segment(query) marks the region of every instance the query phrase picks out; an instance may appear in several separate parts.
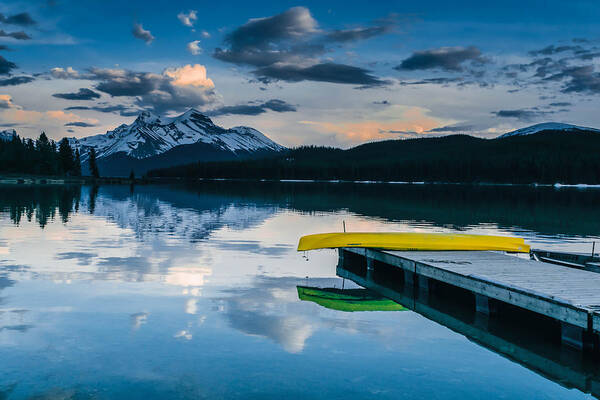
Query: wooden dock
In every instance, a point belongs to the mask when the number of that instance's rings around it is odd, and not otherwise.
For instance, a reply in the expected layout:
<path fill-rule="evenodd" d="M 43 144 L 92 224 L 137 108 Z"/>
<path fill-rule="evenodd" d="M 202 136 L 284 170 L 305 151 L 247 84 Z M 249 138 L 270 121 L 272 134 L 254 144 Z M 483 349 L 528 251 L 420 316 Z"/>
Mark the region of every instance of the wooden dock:
<path fill-rule="evenodd" d="M 540 340 L 539 329 L 543 329 L 534 321 L 528 320 L 529 324 L 524 326 L 520 321 L 508 321 L 504 320 L 493 323 L 487 315 L 477 313 L 473 319 L 473 310 L 467 311 L 464 304 L 458 304 L 449 308 L 441 293 L 436 300 L 435 296 L 415 296 L 415 291 L 410 288 L 394 286 L 392 282 L 379 282 L 371 276 L 362 276 L 339 266 L 335 274 L 392 300 L 432 321 L 437 323 L 496 353 L 570 389 L 574 388 L 600 398 L 600 372 L 594 359 L 585 359 L 586 354 L 561 346 L 549 346 L 547 341 Z"/>
<path fill-rule="evenodd" d="M 495 306 L 500 303 L 506 303 L 553 319 L 561 323 L 561 337 L 565 344 L 588 351 L 598 351 L 600 346 L 599 342 L 600 324 L 600 274 L 593 272 L 535 261 L 495 252 L 481 251 L 439 251 L 433 252 L 411 251 L 389 251 L 360 248 L 343 248 L 339 252 L 342 262 L 345 257 L 364 257 L 367 270 L 376 270 L 379 263 L 402 269 L 405 284 L 414 286 L 425 292 L 435 290 L 435 284 L 439 282 L 472 292 L 475 297 L 476 311 L 486 314 L 493 314 Z"/>

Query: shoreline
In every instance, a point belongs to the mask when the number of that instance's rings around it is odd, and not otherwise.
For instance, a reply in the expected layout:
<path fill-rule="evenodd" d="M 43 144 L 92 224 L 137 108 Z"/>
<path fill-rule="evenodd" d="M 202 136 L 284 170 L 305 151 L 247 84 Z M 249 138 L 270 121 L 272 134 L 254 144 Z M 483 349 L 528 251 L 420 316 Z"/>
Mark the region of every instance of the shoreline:
<path fill-rule="evenodd" d="M 0 185 L 68 185 L 72 184 L 89 185 L 117 184 L 122 185 L 133 185 L 205 182 L 242 182 L 289 183 L 318 183 L 341 184 L 352 184 L 401 185 L 457 185 L 480 186 L 517 186 L 567 188 L 588 189 L 600 189 L 600 184 L 593 184 L 579 183 L 575 184 L 555 183 L 520 183 L 470 182 L 406 181 L 336 180 L 301 179 L 249 179 L 227 178 L 193 178 L 171 177 L 148 177 L 131 179 L 123 177 L 101 177 L 97 179 L 88 176 L 78 177 L 70 177 L 9 175 L 0 177 Z"/>

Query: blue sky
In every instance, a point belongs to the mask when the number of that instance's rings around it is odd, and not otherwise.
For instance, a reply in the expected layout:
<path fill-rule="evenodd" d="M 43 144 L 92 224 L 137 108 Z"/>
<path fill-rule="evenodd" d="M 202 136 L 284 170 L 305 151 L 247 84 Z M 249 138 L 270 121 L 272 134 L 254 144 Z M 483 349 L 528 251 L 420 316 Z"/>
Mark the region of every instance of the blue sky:
<path fill-rule="evenodd" d="M 346 147 L 369 140 L 461 133 L 489 137 L 533 123 L 549 121 L 566 122 L 599 127 L 598 98 L 600 91 L 598 18 L 600 5 L 592 1 L 507 1 L 491 4 L 469 1 L 309 1 L 305 2 L 235 1 L 206 3 L 197 1 L 72 1 L 11 2 L 0 3 L 0 128 L 15 128 L 22 136 L 35 137 L 44 129 L 53 138 L 98 134 L 132 120 L 144 108 L 162 114 L 174 115 L 194 106 L 224 126 L 251 125 L 284 145 L 322 144 Z"/>

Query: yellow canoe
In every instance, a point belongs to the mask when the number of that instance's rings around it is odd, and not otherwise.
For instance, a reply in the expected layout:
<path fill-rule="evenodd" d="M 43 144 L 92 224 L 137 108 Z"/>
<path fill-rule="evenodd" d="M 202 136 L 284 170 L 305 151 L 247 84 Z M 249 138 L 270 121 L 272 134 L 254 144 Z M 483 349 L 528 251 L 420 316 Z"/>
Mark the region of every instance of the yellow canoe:
<path fill-rule="evenodd" d="M 345 233 L 328 233 L 308 235 L 300 238 L 297 251 L 303 251 L 327 248 L 356 247 L 367 248 L 376 248 L 389 250 L 422 251 L 501 251 L 528 253 L 530 248 L 522 238 L 482 235 L 446 233 L 383 233 L 373 232 L 369 233 L 359 232 L 349 232 Z"/>

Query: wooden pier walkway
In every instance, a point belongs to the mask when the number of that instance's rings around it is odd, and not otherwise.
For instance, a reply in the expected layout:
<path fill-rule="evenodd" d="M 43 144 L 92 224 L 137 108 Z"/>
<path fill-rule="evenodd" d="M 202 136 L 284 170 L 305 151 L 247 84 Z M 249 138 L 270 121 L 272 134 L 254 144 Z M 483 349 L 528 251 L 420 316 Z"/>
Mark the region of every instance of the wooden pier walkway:
<path fill-rule="evenodd" d="M 437 281 L 472 292 L 475 296 L 477 311 L 490 314 L 494 313 L 494 305 L 498 302 L 510 304 L 560 321 L 562 325 L 562 338 L 565 343 L 578 348 L 598 350 L 600 327 L 600 274 L 593 272 L 535 261 L 495 252 L 481 251 L 437 251 L 433 252 L 413 251 L 389 251 L 360 248 L 345 248 L 339 250 L 342 261 L 345 255 L 357 255 L 365 257 L 368 270 L 377 269 L 378 262 L 399 268 L 404 272 L 404 280 L 406 284 L 415 285 L 423 291 L 432 290 Z"/>
<path fill-rule="evenodd" d="M 464 336 L 470 340 L 496 353 L 568 388 L 576 388 L 585 393 L 589 393 L 600 399 L 600 372 L 595 361 L 583 358 L 584 354 L 568 348 L 549 346 L 547 341 L 541 340 L 539 332 L 534 330 L 527 332 L 524 338 L 522 330 L 529 328 L 521 325 L 515 326 L 515 321 L 508 321 L 509 325 L 502 330 L 495 324 L 490 324 L 488 316 L 480 314 L 471 319 L 472 314 L 464 312 L 464 304 L 458 304 L 454 308 L 445 303 L 414 295 L 414 291 L 407 288 L 390 287 L 369 277 L 358 275 L 339 266 L 336 270 L 337 275 L 388 298 L 421 315 Z M 535 325 L 532 321 L 529 326 Z"/>

